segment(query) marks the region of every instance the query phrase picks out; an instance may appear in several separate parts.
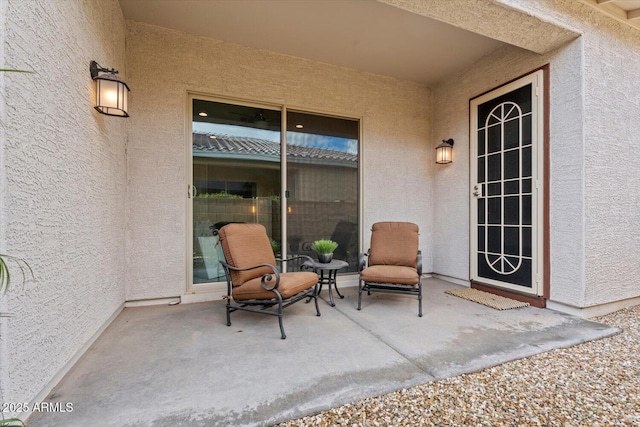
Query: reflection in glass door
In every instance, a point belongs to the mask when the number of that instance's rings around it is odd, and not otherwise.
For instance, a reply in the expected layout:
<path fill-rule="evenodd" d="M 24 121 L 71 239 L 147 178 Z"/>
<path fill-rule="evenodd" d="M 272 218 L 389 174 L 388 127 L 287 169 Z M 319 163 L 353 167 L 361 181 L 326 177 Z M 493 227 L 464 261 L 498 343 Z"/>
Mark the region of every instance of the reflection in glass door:
<path fill-rule="evenodd" d="M 287 187 L 289 194 L 287 201 L 287 240 L 289 255 L 305 254 L 315 258 L 316 254 L 310 248 L 312 242 L 318 239 L 330 239 L 338 242 L 338 247 L 334 253 L 334 258 L 347 261 L 350 266 L 340 272 L 357 271 L 358 241 L 358 149 L 359 121 L 288 110 L 287 115 L 286 153 L 287 165 Z"/>
<path fill-rule="evenodd" d="M 331 239 L 339 243 L 334 257 L 348 262 L 350 266 L 339 273 L 356 272 L 359 247 L 358 219 L 359 143 L 359 121 L 305 112 L 289 111 L 282 117 L 284 108 L 244 105 L 194 98 L 190 101 L 192 109 L 191 148 L 192 175 L 191 190 L 192 229 L 189 244 L 192 257 L 190 290 L 209 289 L 203 285 L 225 282 L 224 272 L 219 262 L 223 254 L 215 231 L 231 222 L 264 224 L 277 258 L 300 254 L 317 256 L 311 249 L 312 242 L 318 239 Z M 300 263 L 290 262 L 286 267 L 293 270 Z M 284 121 L 287 131 L 284 136 L 281 131 Z"/>
<path fill-rule="evenodd" d="M 192 104 L 192 181 L 193 241 L 192 245 L 193 259 L 193 284 L 199 284 L 225 281 L 224 273 L 219 262 L 223 257 L 215 230 L 231 222 L 258 223 L 264 225 L 275 249 L 281 245 L 281 112 L 276 110 L 195 99 Z"/>

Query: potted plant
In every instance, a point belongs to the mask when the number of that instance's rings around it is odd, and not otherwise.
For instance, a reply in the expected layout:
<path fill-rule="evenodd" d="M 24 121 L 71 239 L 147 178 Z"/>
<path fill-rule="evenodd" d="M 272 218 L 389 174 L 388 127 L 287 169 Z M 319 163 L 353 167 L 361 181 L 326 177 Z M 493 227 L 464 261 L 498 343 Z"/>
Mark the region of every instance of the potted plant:
<path fill-rule="evenodd" d="M 318 255 L 319 262 L 324 263 L 328 263 L 332 261 L 333 253 L 339 244 L 334 241 L 326 239 L 321 239 L 313 242 L 311 249 L 315 251 Z"/>

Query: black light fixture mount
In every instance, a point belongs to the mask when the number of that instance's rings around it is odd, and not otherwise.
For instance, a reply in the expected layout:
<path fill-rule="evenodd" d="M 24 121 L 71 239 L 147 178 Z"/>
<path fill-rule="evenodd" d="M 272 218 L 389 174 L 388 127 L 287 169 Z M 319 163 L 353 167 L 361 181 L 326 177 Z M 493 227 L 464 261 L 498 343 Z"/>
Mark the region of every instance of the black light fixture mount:
<path fill-rule="evenodd" d="M 90 71 L 92 79 L 96 82 L 96 104 L 94 108 L 102 114 L 121 117 L 130 117 L 127 112 L 128 106 L 128 93 L 130 90 L 127 84 L 119 77 L 117 69 L 111 68 L 111 69 L 102 67 L 95 61 L 90 61 Z"/>
<path fill-rule="evenodd" d="M 448 139 L 446 140 L 442 140 L 442 143 L 436 147 L 436 164 L 445 164 L 452 163 L 452 150 L 454 143 L 454 139 Z"/>

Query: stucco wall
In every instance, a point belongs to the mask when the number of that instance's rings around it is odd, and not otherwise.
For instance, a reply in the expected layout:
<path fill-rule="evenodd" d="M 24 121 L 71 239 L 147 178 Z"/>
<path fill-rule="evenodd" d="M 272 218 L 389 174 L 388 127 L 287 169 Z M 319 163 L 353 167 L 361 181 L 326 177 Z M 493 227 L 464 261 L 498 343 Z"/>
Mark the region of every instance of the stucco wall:
<path fill-rule="evenodd" d="M 3 97 L 6 103 L 1 119 L 3 130 L 0 146 L 1 213 L 0 220 L 0 253 L 8 253 L 25 258 L 33 269 L 36 281 L 21 286 L 16 282 L 3 307 L 15 315 L 2 321 L 2 354 L 0 383 L 4 402 L 29 402 L 124 303 L 124 228 L 126 191 L 125 120 L 98 114 L 93 108 L 94 86 L 89 73 L 89 60 L 96 60 L 103 66 L 116 67 L 125 75 L 125 36 L 124 19 L 117 1 L 9 0 L 2 4 L 5 21 L 5 35 L 2 47 L 2 67 L 33 70 L 35 74 L 5 74 Z"/>
<path fill-rule="evenodd" d="M 637 190 L 640 186 L 640 124 L 639 115 L 640 103 L 640 31 L 613 19 L 580 2 L 565 0 L 560 2 L 551 0 L 532 2 L 521 0 L 503 0 L 540 16 L 572 27 L 583 33 L 584 99 L 584 209 L 585 287 L 580 306 L 590 306 L 640 296 L 640 285 L 637 281 L 640 271 L 640 197 Z"/>
<path fill-rule="evenodd" d="M 469 100 L 545 64 L 550 64 L 551 106 L 550 142 L 552 187 L 550 204 L 552 246 L 551 250 L 552 298 L 577 304 L 580 300 L 584 285 L 582 237 L 583 231 L 583 161 L 582 114 L 581 41 L 577 40 L 558 50 L 542 56 L 518 48 L 507 46 L 486 57 L 467 70 L 439 84 L 434 90 L 434 130 L 438 139 L 455 138 L 455 161 L 451 165 L 436 169 L 434 177 L 434 192 L 438 201 L 434 218 L 438 225 L 434 239 L 434 271 L 464 279 L 469 278 L 469 152 Z"/>
<path fill-rule="evenodd" d="M 364 246 L 368 246 L 371 223 L 381 220 L 415 221 L 421 228 L 421 246 L 425 254 L 425 271 L 431 271 L 431 217 L 432 200 L 429 181 L 432 166 L 428 159 L 430 128 L 430 90 L 416 84 L 185 34 L 139 23 L 127 22 L 127 71 L 132 88 L 128 162 L 130 201 L 128 215 L 127 244 L 129 285 L 126 297 L 131 300 L 184 294 L 187 262 L 185 250 L 186 220 L 186 158 L 185 127 L 191 125 L 185 116 L 188 90 L 211 94 L 284 104 L 298 108 L 325 111 L 352 116 L 361 116 L 363 120 L 364 208 Z"/>
<path fill-rule="evenodd" d="M 631 28 L 611 19 L 605 19 L 590 9 L 587 18 L 601 29 L 592 32 L 585 39 L 585 71 L 586 81 L 585 103 L 586 183 L 585 187 L 587 220 L 585 232 L 586 250 L 586 279 L 588 284 L 584 301 L 586 305 L 594 305 L 602 302 L 640 296 L 640 284 L 637 279 L 640 274 L 640 30 Z"/>
<path fill-rule="evenodd" d="M 583 33 L 581 38 L 545 55 L 538 55 L 512 47 L 506 47 L 486 57 L 468 69 L 442 82 L 434 88 L 434 147 L 442 138 L 455 138 L 455 161 L 452 165 L 434 170 L 434 196 L 437 201 L 434 217 L 434 272 L 468 279 L 468 225 L 469 99 L 547 63 L 551 73 L 550 126 L 551 179 L 550 209 L 551 221 L 551 301 L 578 307 L 585 307 L 640 296 L 640 287 L 635 280 L 640 272 L 640 221 L 638 187 L 640 183 L 640 146 L 638 142 L 640 123 L 637 119 L 640 101 L 640 82 L 635 76 L 640 74 L 640 39 L 638 30 L 620 23 L 574 1 L 545 1 L 503 0 L 505 4 Z M 462 277 L 458 275 L 462 270 L 467 274 Z"/>

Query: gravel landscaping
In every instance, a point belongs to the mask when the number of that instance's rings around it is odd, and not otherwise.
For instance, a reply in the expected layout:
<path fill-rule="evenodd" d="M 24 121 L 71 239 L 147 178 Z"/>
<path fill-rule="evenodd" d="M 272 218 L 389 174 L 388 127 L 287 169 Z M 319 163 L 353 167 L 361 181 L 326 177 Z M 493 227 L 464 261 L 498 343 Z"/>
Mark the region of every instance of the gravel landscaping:
<path fill-rule="evenodd" d="M 596 321 L 621 328 L 623 332 L 615 336 L 566 348 L 558 349 L 477 372 L 433 382 L 381 396 L 367 399 L 278 425 L 279 427 L 312 426 L 455 426 L 463 425 L 492 426 L 640 426 L 640 305 L 592 319 Z"/>

